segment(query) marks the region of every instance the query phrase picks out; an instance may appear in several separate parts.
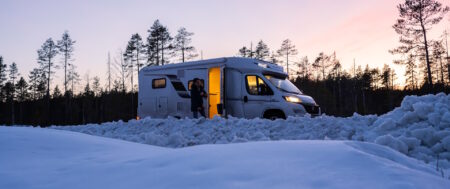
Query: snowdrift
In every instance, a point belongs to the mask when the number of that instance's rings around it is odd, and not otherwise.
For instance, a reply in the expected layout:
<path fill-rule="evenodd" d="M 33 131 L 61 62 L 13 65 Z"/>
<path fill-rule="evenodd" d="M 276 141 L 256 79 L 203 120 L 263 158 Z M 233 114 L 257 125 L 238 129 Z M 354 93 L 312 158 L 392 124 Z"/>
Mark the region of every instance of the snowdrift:
<path fill-rule="evenodd" d="M 156 119 L 146 118 L 138 121 L 134 120 L 127 122 L 112 122 L 100 124 L 90 124 L 82 126 L 66 126 L 62 127 L 54 126 L 53 129 L 69 130 L 89 134 L 160 146 L 177 148 L 202 144 L 219 144 L 255 141 L 288 140 L 349 140 L 369 142 L 387 146 L 402 153 L 444 169 L 450 169 L 450 96 L 442 93 L 437 95 L 415 96 L 405 97 L 400 106 L 389 113 L 379 116 L 373 115 L 363 116 L 356 114 L 347 118 L 328 116 L 312 117 L 290 117 L 286 120 L 277 120 L 273 121 L 261 119 L 250 120 L 233 118 L 225 119 L 217 117 L 211 120 L 203 119 Z"/>
<path fill-rule="evenodd" d="M 450 181 L 442 178 L 437 172 L 425 164 L 391 149 L 379 145 L 354 141 L 322 141 L 318 140 L 253 142 L 223 145 L 202 145 L 178 149 L 164 148 L 72 132 L 28 127 L 0 127 L 0 188 L 8 189 L 23 188 L 67 189 L 78 188 L 110 188 L 114 189 L 125 188 L 245 188 L 354 188 L 422 188 L 445 189 L 450 188 Z"/>

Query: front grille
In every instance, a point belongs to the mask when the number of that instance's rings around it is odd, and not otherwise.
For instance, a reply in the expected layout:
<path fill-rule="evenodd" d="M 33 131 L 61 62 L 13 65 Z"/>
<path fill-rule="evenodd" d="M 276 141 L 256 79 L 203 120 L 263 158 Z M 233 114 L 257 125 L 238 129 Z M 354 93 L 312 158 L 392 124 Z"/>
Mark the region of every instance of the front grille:
<path fill-rule="evenodd" d="M 303 104 L 304 107 L 307 112 L 312 115 L 316 115 L 320 114 L 320 107 L 315 105 L 305 105 Z"/>

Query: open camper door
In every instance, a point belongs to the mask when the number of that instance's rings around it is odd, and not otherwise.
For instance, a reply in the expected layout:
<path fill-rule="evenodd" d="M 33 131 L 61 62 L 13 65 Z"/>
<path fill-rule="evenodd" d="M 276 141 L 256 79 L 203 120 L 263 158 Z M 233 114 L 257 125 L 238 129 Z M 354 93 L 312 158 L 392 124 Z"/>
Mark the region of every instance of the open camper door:
<path fill-rule="evenodd" d="M 219 67 L 215 67 L 209 68 L 208 73 L 208 116 L 211 120 L 215 115 L 221 116 L 221 113 L 223 113 L 223 83 L 223 73 L 224 67 L 220 66 Z"/>

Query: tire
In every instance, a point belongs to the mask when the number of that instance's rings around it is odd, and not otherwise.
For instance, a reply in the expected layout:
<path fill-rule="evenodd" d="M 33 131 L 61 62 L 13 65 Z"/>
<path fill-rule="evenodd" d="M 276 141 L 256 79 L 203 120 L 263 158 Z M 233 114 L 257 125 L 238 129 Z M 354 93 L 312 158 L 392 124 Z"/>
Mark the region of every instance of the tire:
<path fill-rule="evenodd" d="M 282 111 L 280 110 L 267 110 L 264 114 L 263 118 L 271 120 L 282 119 L 286 119 L 286 117 Z"/>

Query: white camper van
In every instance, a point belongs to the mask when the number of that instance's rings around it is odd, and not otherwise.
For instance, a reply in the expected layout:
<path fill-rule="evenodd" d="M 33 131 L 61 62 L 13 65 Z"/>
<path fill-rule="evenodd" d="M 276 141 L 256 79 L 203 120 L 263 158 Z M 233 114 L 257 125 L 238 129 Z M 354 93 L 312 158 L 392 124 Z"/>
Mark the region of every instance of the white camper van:
<path fill-rule="evenodd" d="M 207 117 L 221 116 L 225 117 L 229 116 L 245 118 L 263 118 L 274 119 L 307 114 L 317 115 L 321 113 L 320 108 L 312 97 L 305 95 L 287 79 L 287 74 L 283 72 L 283 68 L 269 62 L 247 58 L 230 57 L 197 61 L 159 66 L 146 66 L 139 73 L 138 116 L 141 118 L 149 116 L 153 118 L 165 118 L 169 116 L 181 118 L 188 117 L 193 117 L 190 107 L 190 90 L 193 78 L 199 78 L 203 84 L 208 97 L 204 99 L 205 112 Z"/>

